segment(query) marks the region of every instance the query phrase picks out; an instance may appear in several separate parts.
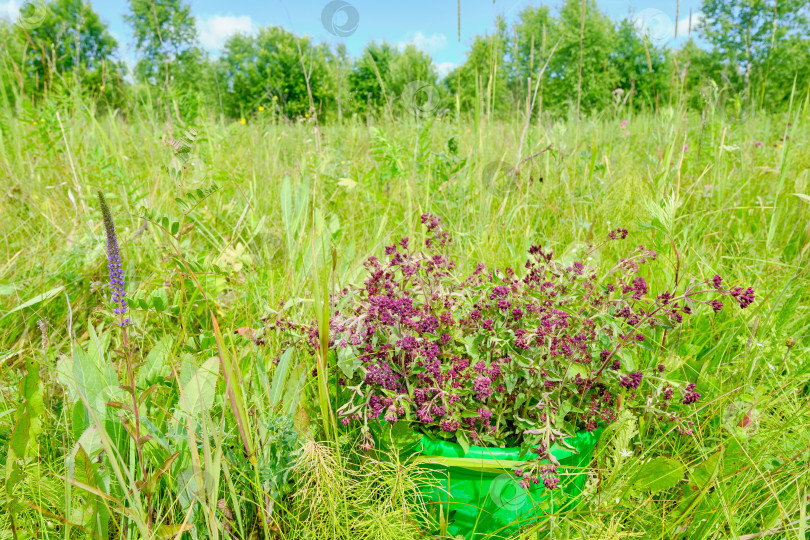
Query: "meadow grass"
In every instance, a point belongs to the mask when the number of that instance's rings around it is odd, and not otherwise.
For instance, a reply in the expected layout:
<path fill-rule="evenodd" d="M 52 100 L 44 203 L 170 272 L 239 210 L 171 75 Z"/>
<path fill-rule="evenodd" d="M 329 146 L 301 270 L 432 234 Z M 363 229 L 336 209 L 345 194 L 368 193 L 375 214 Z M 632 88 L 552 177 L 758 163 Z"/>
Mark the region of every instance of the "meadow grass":
<path fill-rule="evenodd" d="M 554 538 L 807 538 L 808 470 L 810 470 L 810 117 L 806 103 L 794 104 L 790 114 L 729 118 L 715 111 L 703 117 L 668 108 L 657 115 L 621 116 L 621 112 L 586 120 L 544 121 L 530 125 L 519 157 L 524 123 L 441 119 L 317 126 L 314 122 L 225 124 L 211 119 L 194 125 L 164 124 L 146 112 L 130 122 L 61 105 L 1 118 L 0 152 L 4 191 L 0 201 L 0 441 L 5 462 L 13 431 L 26 401 L 19 387 L 29 361 L 36 360 L 45 411 L 40 416 L 42 430 L 22 457 L 21 479 L 8 488 L 0 515 L 0 537 L 84 538 L 103 510 L 114 516 L 109 536 L 418 538 L 434 533 L 414 490 L 422 479 L 418 470 L 383 455 L 371 460 L 354 452 L 352 434 L 319 443 L 321 417 L 308 359 L 300 356 L 283 363 L 273 334 L 263 330 L 262 319 L 291 297 L 295 309 L 312 310 L 312 276 L 324 276 L 336 255 L 330 282 L 336 290 L 361 278 L 362 262 L 402 236 L 421 238 L 417 224 L 423 211 L 438 214 L 454 236 L 459 264 L 520 268 L 529 245 L 541 242 L 565 261 L 613 228 L 630 229 L 629 242 L 654 248 L 660 255 L 651 289 L 665 289 L 678 274 L 708 279 L 719 273 L 732 285 L 752 285 L 758 291 L 755 306 L 687 324 L 666 356 L 652 351 L 642 362 L 664 363 L 699 382 L 704 398 L 694 418 L 693 435 L 683 435 L 651 418 L 624 418 L 600 444 L 584 500 L 575 510 L 529 527 L 528 534 Z M 63 368 L 78 348 L 119 370 L 120 333 L 107 308 L 104 232 L 96 190 L 105 194 L 118 228 L 133 326 L 128 328 L 133 355 L 155 389 L 142 402 L 144 413 L 180 455 L 144 490 L 134 452 L 116 453 L 116 442 L 127 436 L 108 422 L 116 416 L 102 405 L 122 392 L 109 390 L 98 408 L 87 395 L 73 395 Z M 207 362 L 218 354 L 235 360 L 248 423 L 257 440 L 274 440 L 270 455 L 258 450 L 259 464 L 243 458 L 227 384 L 216 362 Z M 684 465 L 684 479 L 673 488 L 651 494 L 634 486 L 639 467 L 656 456 L 673 457 Z M 94 435 L 95 456 L 105 452 L 112 471 L 76 456 L 76 443 L 84 433 L 72 404 L 79 400 L 89 416 L 84 425 L 109 427 Z M 285 448 L 277 411 L 289 411 L 304 447 Z M 157 471 L 175 453 L 145 444 Z M 261 457 L 281 462 L 281 452 L 294 456 L 294 467 L 273 469 Z M 77 462 L 97 469 L 82 482 L 75 480 Z M 612 259 L 622 249 L 608 244 L 600 255 Z M 212 326 L 212 312 L 225 338 L 219 341 Z"/>

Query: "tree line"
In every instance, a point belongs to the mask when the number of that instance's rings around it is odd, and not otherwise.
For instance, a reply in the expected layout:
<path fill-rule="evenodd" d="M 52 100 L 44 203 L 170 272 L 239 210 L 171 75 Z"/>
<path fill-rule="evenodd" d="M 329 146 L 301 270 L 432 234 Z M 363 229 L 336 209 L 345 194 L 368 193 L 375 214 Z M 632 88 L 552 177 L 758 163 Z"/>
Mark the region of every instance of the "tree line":
<path fill-rule="evenodd" d="M 368 42 L 361 54 L 353 58 L 342 43 L 332 47 L 276 26 L 260 27 L 255 33 L 231 35 L 219 56 L 214 58 L 200 45 L 196 21 L 184 0 L 130 0 L 124 19 L 132 28 L 138 62 L 130 67 L 119 58 L 119 45 L 87 0 L 45 0 L 24 5 L 17 21 L 0 21 L 0 89 L 5 105 L 14 109 L 33 106 L 50 96 L 78 96 L 97 110 L 116 110 L 128 115 L 144 105 L 184 118 L 213 114 L 238 120 L 260 115 L 286 121 L 312 117 L 324 121 L 409 114 L 434 115 L 473 113 L 490 117 L 508 117 L 532 108 L 545 115 L 592 114 L 616 108 L 657 110 L 665 106 L 685 106 L 697 109 L 720 105 L 738 112 L 751 109 L 784 110 L 792 99 L 806 99 L 810 85 L 810 5 L 804 0 L 703 0 L 700 16 L 682 46 L 676 48 L 663 46 L 631 17 L 616 22 L 599 9 L 595 0 L 564 0 L 557 10 L 543 5 L 525 7 L 511 24 L 498 17 L 491 32 L 473 38 L 464 62 L 441 78 L 430 56 L 412 45 L 399 47 L 386 42 Z"/>

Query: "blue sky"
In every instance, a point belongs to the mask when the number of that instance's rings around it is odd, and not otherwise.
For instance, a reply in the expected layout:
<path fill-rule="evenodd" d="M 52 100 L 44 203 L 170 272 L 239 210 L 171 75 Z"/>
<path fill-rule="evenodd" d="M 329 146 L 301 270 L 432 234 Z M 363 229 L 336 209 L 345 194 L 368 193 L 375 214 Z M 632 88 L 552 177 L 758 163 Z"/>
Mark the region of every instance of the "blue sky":
<path fill-rule="evenodd" d="M 412 43 L 431 55 L 442 74 L 461 62 L 473 36 L 491 31 L 496 15 L 501 14 L 511 22 L 524 7 L 541 3 L 527 0 L 461 0 L 461 35 L 459 40 L 456 0 L 408 1 L 374 0 L 267 0 L 260 2 L 245 0 L 189 0 L 192 11 L 197 18 L 199 35 L 203 46 L 216 56 L 227 37 L 235 32 L 251 32 L 262 26 L 277 25 L 328 43 L 345 43 L 350 53 L 356 56 L 370 40 L 382 40 L 401 45 Z M 678 45 L 685 41 L 691 8 L 693 25 L 700 16 L 700 0 L 665 1 L 645 0 L 597 0 L 600 9 L 616 20 L 631 16 L 661 44 Z M 121 18 L 128 8 L 127 0 L 92 0 L 93 7 L 109 25 L 111 31 L 118 40 L 124 59 L 131 61 L 133 57 L 131 31 Z M 338 34 L 345 25 L 355 28 L 349 35 L 339 37 L 328 31 L 322 20 L 324 10 L 330 3 L 335 17 L 326 19 L 333 22 Z M 24 0 L 0 0 L 0 16 L 14 18 Z M 543 2 L 556 10 L 561 2 Z M 678 25 L 678 38 L 674 39 L 674 27 Z"/>

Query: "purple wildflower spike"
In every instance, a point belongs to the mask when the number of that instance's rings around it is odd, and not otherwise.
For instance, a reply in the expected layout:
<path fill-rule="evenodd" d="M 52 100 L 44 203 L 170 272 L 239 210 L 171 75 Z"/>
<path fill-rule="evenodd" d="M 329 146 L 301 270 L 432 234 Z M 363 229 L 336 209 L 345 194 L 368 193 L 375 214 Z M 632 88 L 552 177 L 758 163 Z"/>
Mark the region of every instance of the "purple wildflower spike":
<path fill-rule="evenodd" d="M 125 284 L 119 246 L 114 222 L 109 208 L 102 192 L 98 190 L 98 196 L 104 224 L 106 235 L 107 254 L 110 286 L 112 290 L 112 299 L 115 306 L 113 312 L 121 317 L 120 325 L 125 326 L 130 323 L 130 319 L 125 317 L 128 308 L 126 299 Z"/>

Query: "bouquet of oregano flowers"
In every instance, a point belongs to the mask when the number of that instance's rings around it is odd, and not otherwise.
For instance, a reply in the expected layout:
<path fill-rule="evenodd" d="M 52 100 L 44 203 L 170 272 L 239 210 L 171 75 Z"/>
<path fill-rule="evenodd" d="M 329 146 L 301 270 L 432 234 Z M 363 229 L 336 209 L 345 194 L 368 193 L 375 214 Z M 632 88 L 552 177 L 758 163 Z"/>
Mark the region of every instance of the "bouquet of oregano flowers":
<path fill-rule="evenodd" d="M 657 253 L 640 245 L 603 273 L 579 261 L 567 266 L 556 261 L 551 251 L 532 245 L 523 271 L 491 269 L 480 263 L 470 275 L 462 274 L 450 256 L 453 241 L 437 217 L 426 213 L 421 219 L 428 232 L 424 246 L 413 246 L 407 237 L 385 248 L 385 259 L 371 257 L 365 264 L 368 274 L 363 286 L 345 289 L 332 301 L 336 308 L 330 322 L 331 364 L 340 386 L 338 415 L 344 425 L 361 424 L 364 450 L 374 447 L 369 423 L 406 421 L 425 435 L 454 441 L 464 446 L 519 447 L 536 456 L 531 465 L 518 471 L 524 486 L 541 482 L 550 490 L 558 485 L 557 463 L 550 451 L 553 443 L 562 444 L 578 430 L 592 431 L 613 422 L 622 407 L 653 412 L 663 419 L 677 422 L 682 434 L 690 430 L 683 411 L 702 397 L 695 384 L 666 380 L 664 365 L 642 365 L 635 351 L 642 347 L 654 352 L 666 347 L 666 336 L 704 303 L 704 312 L 720 312 L 725 296 L 744 309 L 755 300 L 752 288 L 724 288 L 720 275 L 706 281 L 694 280 L 682 290 L 651 292 L 640 269 L 656 261 Z M 318 346 L 318 329 L 314 323 L 300 324 L 279 316 L 273 322 L 292 346 L 303 344 L 314 352 Z M 606 242 L 626 240 L 628 230 L 616 229 L 601 244 L 589 247 L 582 260 Z"/>

